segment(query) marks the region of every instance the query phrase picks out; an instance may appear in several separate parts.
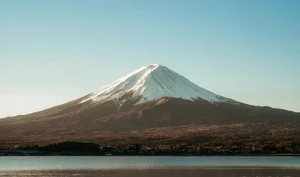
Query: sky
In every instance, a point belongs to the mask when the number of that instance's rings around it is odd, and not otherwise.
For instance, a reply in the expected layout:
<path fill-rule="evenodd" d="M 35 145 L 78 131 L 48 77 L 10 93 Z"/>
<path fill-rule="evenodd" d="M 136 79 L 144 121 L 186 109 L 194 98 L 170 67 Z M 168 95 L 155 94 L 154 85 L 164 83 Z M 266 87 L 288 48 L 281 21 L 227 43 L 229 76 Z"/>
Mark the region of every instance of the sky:
<path fill-rule="evenodd" d="M 0 1 L 0 117 L 10 116 L 29 113 L 60 104 L 85 95 L 94 91 L 141 67 L 156 63 L 164 65 L 182 75 L 198 85 L 215 93 L 249 104 L 275 107 L 300 112 L 300 0 L 253 0 L 249 1 L 233 0 L 118 0 L 53 0 L 49 1 L 31 0 Z"/>

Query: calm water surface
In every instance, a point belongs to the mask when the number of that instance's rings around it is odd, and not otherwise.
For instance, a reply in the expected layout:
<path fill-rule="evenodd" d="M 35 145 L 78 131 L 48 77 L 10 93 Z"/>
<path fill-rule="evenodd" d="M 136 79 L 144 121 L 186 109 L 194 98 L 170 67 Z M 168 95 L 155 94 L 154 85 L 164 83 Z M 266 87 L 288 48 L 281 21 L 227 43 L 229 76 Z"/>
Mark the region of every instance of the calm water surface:
<path fill-rule="evenodd" d="M 113 157 L 115 156 L 107 157 L 91 157 L 83 156 L 79 157 L 67 156 L 62 156 L 40 157 L 28 156 L 30 157 L 0 157 L 0 171 L 15 170 L 46 170 L 87 169 L 114 169 L 147 168 L 182 167 L 227 167 L 229 166 L 244 167 L 254 166 L 259 167 L 300 167 L 300 157 L 145 157 L 141 156 L 129 157 Z"/>

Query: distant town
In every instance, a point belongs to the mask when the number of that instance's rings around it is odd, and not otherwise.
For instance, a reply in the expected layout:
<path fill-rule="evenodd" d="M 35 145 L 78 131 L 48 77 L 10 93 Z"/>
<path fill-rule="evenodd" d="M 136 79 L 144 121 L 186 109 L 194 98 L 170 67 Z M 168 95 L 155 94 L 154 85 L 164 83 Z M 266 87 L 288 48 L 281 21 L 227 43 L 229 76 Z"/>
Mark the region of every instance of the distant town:
<path fill-rule="evenodd" d="M 44 146 L 33 145 L 20 147 L 16 145 L 14 148 L 4 148 L 0 149 L 0 156 L 32 156 L 30 155 L 39 156 L 83 156 L 87 155 L 98 156 L 133 156 L 137 155 L 144 156 L 211 156 L 215 155 L 218 156 L 222 155 L 227 156 L 248 156 L 271 155 L 288 155 L 290 156 L 295 155 L 295 156 L 300 154 L 300 146 L 296 143 L 291 144 L 290 146 L 284 147 L 268 145 L 252 145 L 240 144 L 226 145 L 222 144 L 216 145 L 207 145 L 191 144 L 169 145 L 144 145 L 140 144 L 128 145 L 108 145 L 102 146 L 95 143 L 77 142 L 60 142 L 62 143 L 52 144 Z"/>

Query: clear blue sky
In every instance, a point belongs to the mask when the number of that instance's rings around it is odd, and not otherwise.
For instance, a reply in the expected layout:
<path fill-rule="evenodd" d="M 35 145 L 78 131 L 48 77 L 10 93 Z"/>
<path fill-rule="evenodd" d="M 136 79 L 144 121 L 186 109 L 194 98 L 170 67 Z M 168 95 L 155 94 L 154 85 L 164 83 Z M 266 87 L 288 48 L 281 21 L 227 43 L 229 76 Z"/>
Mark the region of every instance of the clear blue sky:
<path fill-rule="evenodd" d="M 300 112 L 300 0 L 253 0 L 249 1 L 235 0 L 180 0 L 109 0 L 105 1 L 97 0 L 51 0 L 47 1 L 35 0 L 9 0 L 0 2 L 0 117 L 27 113 L 60 104 L 91 92 L 142 66 L 154 63 L 160 63 L 181 74 L 200 86 L 221 95 L 243 102 L 256 105 L 266 105 Z"/>

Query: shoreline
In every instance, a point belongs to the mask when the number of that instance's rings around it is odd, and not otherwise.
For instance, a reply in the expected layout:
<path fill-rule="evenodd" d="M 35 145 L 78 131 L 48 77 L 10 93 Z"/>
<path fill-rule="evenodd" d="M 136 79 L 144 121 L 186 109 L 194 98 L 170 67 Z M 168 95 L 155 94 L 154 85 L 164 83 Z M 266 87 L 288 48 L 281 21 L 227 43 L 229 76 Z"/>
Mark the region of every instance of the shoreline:
<path fill-rule="evenodd" d="M 280 153 L 274 154 L 212 154 L 208 155 L 210 154 L 204 155 L 206 154 L 200 155 L 171 155 L 167 154 L 155 155 L 108 155 L 90 154 L 79 154 L 61 155 L 28 155 L 30 154 L 24 155 L 20 155 L 16 154 L 10 155 L 1 155 L 0 153 L 0 157 L 11 157 L 15 156 L 19 157 L 24 156 L 45 157 L 60 156 L 92 156 L 99 157 L 97 156 L 116 157 L 130 157 L 134 156 L 147 157 L 172 157 L 170 156 L 179 157 L 221 157 L 265 157 L 278 157 L 282 156 L 283 157 L 288 156 L 292 157 L 295 156 L 300 156 L 300 154 L 296 154 Z M 1 150 L 0 152 L 1 154 Z"/>
<path fill-rule="evenodd" d="M 249 169 L 274 169 L 293 170 L 300 170 L 300 167 L 278 166 L 161 166 L 155 167 L 156 166 L 146 167 L 148 166 L 141 167 L 133 166 L 131 167 L 127 167 L 121 168 L 123 167 L 111 168 L 83 168 L 75 169 L 71 168 L 61 169 L 33 169 L 25 170 L 27 169 L 13 170 L 1 170 L 0 168 L 0 172 L 5 171 L 122 171 L 141 170 L 196 170 L 209 169 L 211 170 L 220 169 L 224 170 L 229 169 L 242 169 L 240 170 Z"/>
<path fill-rule="evenodd" d="M 285 177 L 287 176 L 292 177 L 296 177 L 300 176 L 300 168 L 282 167 L 232 167 L 228 166 L 226 167 L 201 167 L 167 168 L 151 168 L 119 169 L 91 169 L 79 170 L 81 169 L 73 170 L 26 170 L 0 170 L 0 176 L 8 177 L 15 176 L 19 177 L 24 176 L 33 176 L 56 177 L 62 176 L 69 177 L 73 176 L 92 177 L 102 176 L 117 177 L 148 177 L 152 176 L 159 177 L 167 177 L 165 176 L 180 177 L 186 176 L 193 177 L 203 176 L 216 177 L 251 177 L 255 176 L 264 177 Z"/>

